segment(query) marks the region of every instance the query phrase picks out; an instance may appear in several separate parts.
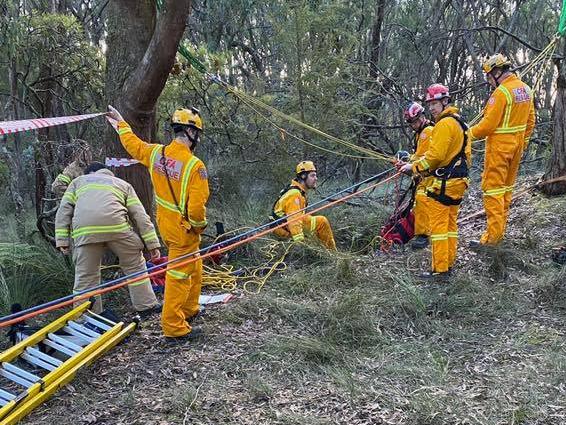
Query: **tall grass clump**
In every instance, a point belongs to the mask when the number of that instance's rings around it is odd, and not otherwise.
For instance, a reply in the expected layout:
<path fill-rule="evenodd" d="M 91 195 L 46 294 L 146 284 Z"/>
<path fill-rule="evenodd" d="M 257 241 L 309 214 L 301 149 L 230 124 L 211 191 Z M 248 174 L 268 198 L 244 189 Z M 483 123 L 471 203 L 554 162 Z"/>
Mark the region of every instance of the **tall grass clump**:
<path fill-rule="evenodd" d="M 50 247 L 45 244 L 35 245 L 20 243 L 0 243 L 0 314 L 9 313 L 11 305 L 18 302 L 24 308 L 38 304 L 60 296 L 69 294 L 73 285 L 73 269 L 70 259 L 57 253 Z"/>

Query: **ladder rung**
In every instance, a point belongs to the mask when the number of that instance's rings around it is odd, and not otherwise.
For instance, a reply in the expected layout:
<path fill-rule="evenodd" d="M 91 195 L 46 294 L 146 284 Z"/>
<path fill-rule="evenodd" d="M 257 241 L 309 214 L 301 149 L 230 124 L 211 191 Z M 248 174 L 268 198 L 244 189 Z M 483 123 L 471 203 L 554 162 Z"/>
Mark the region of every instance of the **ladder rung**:
<path fill-rule="evenodd" d="M 80 338 L 72 335 L 62 334 L 61 335 L 57 335 L 63 338 L 67 341 L 72 343 L 78 346 L 83 347 L 89 344 L 85 343 L 83 339 L 78 339 Z"/>
<path fill-rule="evenodd" d="M 8 401 L 12 400 L 16 398 L 16 395 L 10 393 L 4 390 L 0 389 L 0 398 L 1 398 Z"/>
<path fill-rule="evenodd" d="M 115 326 L 118 322 L 113 322 L 115 321 L 111 320 L 105 316 L 96 313 L 91 310 L 88 310 L 85 314 L 98 320 L 102 322 L 111 326 Z"/>
<path fill-rule="evenodd" d="M 64 331 L 80 340 L 84 342 L 85 343 L 81 345 L 87 345 L 89 344 L 97 338 L 95 338 L 91 337 L 82 333 L 77 330 L 70 327 L 71 326 L 66 326 L 63 328 L 63 332 Z"/>
<path fill-rule="evenodd" d="M 38 366 L 49 371 L 54 371 L 57 367 L 40 359 L 40 358 L 35 357 L 30 354 L 26 352 L 24 352 L 21 356 L 21 358 L 25 360 L 31 364 Z"/>
<path fill-rule="evenodd" d="M 107 331 L 111 329 L 112 328 L 111 326 L 86 315 L 83 316 L 83 317 L 87 323 L 91 324 L 100 329 L 103 331 Z"/>
<path fill-rule="evenodd" d="M 4 363 L 3 362 L 2 367 L 8 371 L 20 376 L 25 379 L 32 382 L 36 382 L 40 380 L 41 378 L 36 375 L 29 372 L 10 363 Z"/>
<path fill-rule="evenodd" d="M 60 366 L 63 362 L 60 360 L 48 355 L 49 354 L 44 353 L 38 349 L 33 347 L 27 347 L 26 350 L 29 354 L 55 366 Z"/>
<path fill-rule="evenodd" d="M 46 339 L 42 342 L 46 345 L 62 353 L 71 357 L 75 355 L 77 353 L 73 351 L 64 346 L 61 345 L 49 339 Z"/>
<path fill-rule="evenodd" d="M 80 351 L 82 347 L 78 345 L 59 335 L 54 334 L 50 333 L 47 338 L 67 348 L 76 353 Z"/>
<path fill-rule="evenodd" d="M 73 321 L 69 321 L 67 325 L 72 328 L 83 334 L 84 334 L 92 338 L 96 338 L 100 337 L 101 334 L 96 332 L 81 325 Z"/>
<path fill-rule="evenodd" d="M 1 368 L 0 371 L 0 375 L 1 375 L 10 380 L 14 382 L 27 388 L 31 387 L 34 383 L 27 380 L 22 377 L 10 372 L 3 368 Z"/>

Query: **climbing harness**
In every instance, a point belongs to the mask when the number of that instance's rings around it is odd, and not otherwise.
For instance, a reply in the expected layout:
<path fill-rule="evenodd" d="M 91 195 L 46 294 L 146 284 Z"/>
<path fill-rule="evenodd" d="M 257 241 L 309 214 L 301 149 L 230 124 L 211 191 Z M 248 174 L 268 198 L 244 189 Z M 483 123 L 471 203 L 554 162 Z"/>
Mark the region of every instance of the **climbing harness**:
<path fill-rule="evenodd" d="M 449 118 L 455 119 L 461 127 L 463 134 L 463 141 L 461 149 L 451 161 L 445 166 L 432 171 L 435 178 L 441 181 L 440 191 L 438 193 L 427 190 L 427 196 L 447 206 L 461 205 L 462 199 L 454 199 L 446 195 L 446 187 L 448 180 L 456 178 L 467 178 L 469 173 L 465 151 L 468 141 L 467 131 L 468 126 L 460 116 L 454 114 L 450 114 L 441 118 L 441 120 Z"/>
<path fill-rule="evenodd" d="M 308 200 L 305 191 L 300 187 L 292 184 L 288 184 L 285 188 L 281 190 L 277 199 L 273 204 L 269 218 L 270 222 L 274 223 L 277 220 L 281 219 L 285 217 L 284 211 L 276 211 L 276 207 L 286 194 L 294 190 L 298 191 L 305 200 L 305 207 L 308 207 Z M 287 226 L 283 227 L 287 229 Z"/>
<path fill-rule="evenodd" d="M 18 422 L 36 407 L 48 399 L 61 387 L 73 379 L 79 369 L 91 363 L 134 331 L 137 323 L 126 325 L 122 322 L 113 322 L 88 310 L 91 303 L 88 301 L 77 307 L 0 354 L 0 375 L 5 383 L 0 389 L 0 424 L 10 425 Z"/>

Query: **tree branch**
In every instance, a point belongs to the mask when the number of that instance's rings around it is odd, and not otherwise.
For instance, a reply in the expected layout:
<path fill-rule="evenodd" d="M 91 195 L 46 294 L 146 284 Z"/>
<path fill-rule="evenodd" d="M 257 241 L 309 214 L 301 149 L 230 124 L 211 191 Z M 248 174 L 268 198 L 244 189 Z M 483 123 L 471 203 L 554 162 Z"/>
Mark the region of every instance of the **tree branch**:
<path fill-rule="evenodd" d="M 190 9 L 191 0 L 169 0 L 166 1 L 158 19 L 156 27 L 148 47 L 143 58 L 134 72 L 127 80 L 124 89 L 125 96 L 130 102 L 128 107 L 149 113 L 153 110 L 156 102 L 164 87 L 174 62 L 177 49 L 184 32 Z"/>

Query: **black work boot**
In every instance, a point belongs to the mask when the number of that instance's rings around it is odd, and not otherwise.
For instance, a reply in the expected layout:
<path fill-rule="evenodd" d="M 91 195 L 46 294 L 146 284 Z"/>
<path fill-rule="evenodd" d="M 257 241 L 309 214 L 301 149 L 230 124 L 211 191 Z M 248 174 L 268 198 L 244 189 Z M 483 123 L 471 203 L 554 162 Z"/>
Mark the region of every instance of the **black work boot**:
<path fill-rule="evenodd" d="M 155 305 L 155 306 L 145 310 L 139 311 L 137 313 L 140 317 L 142 320 L 146 320 L 157 314 L 160 314 L 162 310 L 162 305 L 160 304 Z"/>
<path fill-rule="evenodd" d="M 193 322 L 202 318 L 206 315 L 206 310 L 204 306 L 201 306 L 198 312 L 192 316 L 186 319 L 187 323 L 192 324 Z"/>
<path fill-rule="evenodd" d="M 177 337 L 166 337 L 167 342 L 172 343 L 178 343 L 180 344 L 192 341 L 202 337 L 204 337 L 204 332 L 201 328 L 195 327 L 193 327 L 190 332 L 184 335 Z"/>
<path fill-rule="evenodd" d="M 468 242 L 468 247 L 474 249 L 476 249 L 482 246 L 481 242 L 477 240 L 472 240 Z"/>
<path fill-rule="evenodd" d="M 429 243 L 429 240 L 427 235 L 416 235 L 414 239 L 412 240 L 411 244 L 411 248 L 414 250 L 418 250 L 423 249 L 427 247 Z"/>

